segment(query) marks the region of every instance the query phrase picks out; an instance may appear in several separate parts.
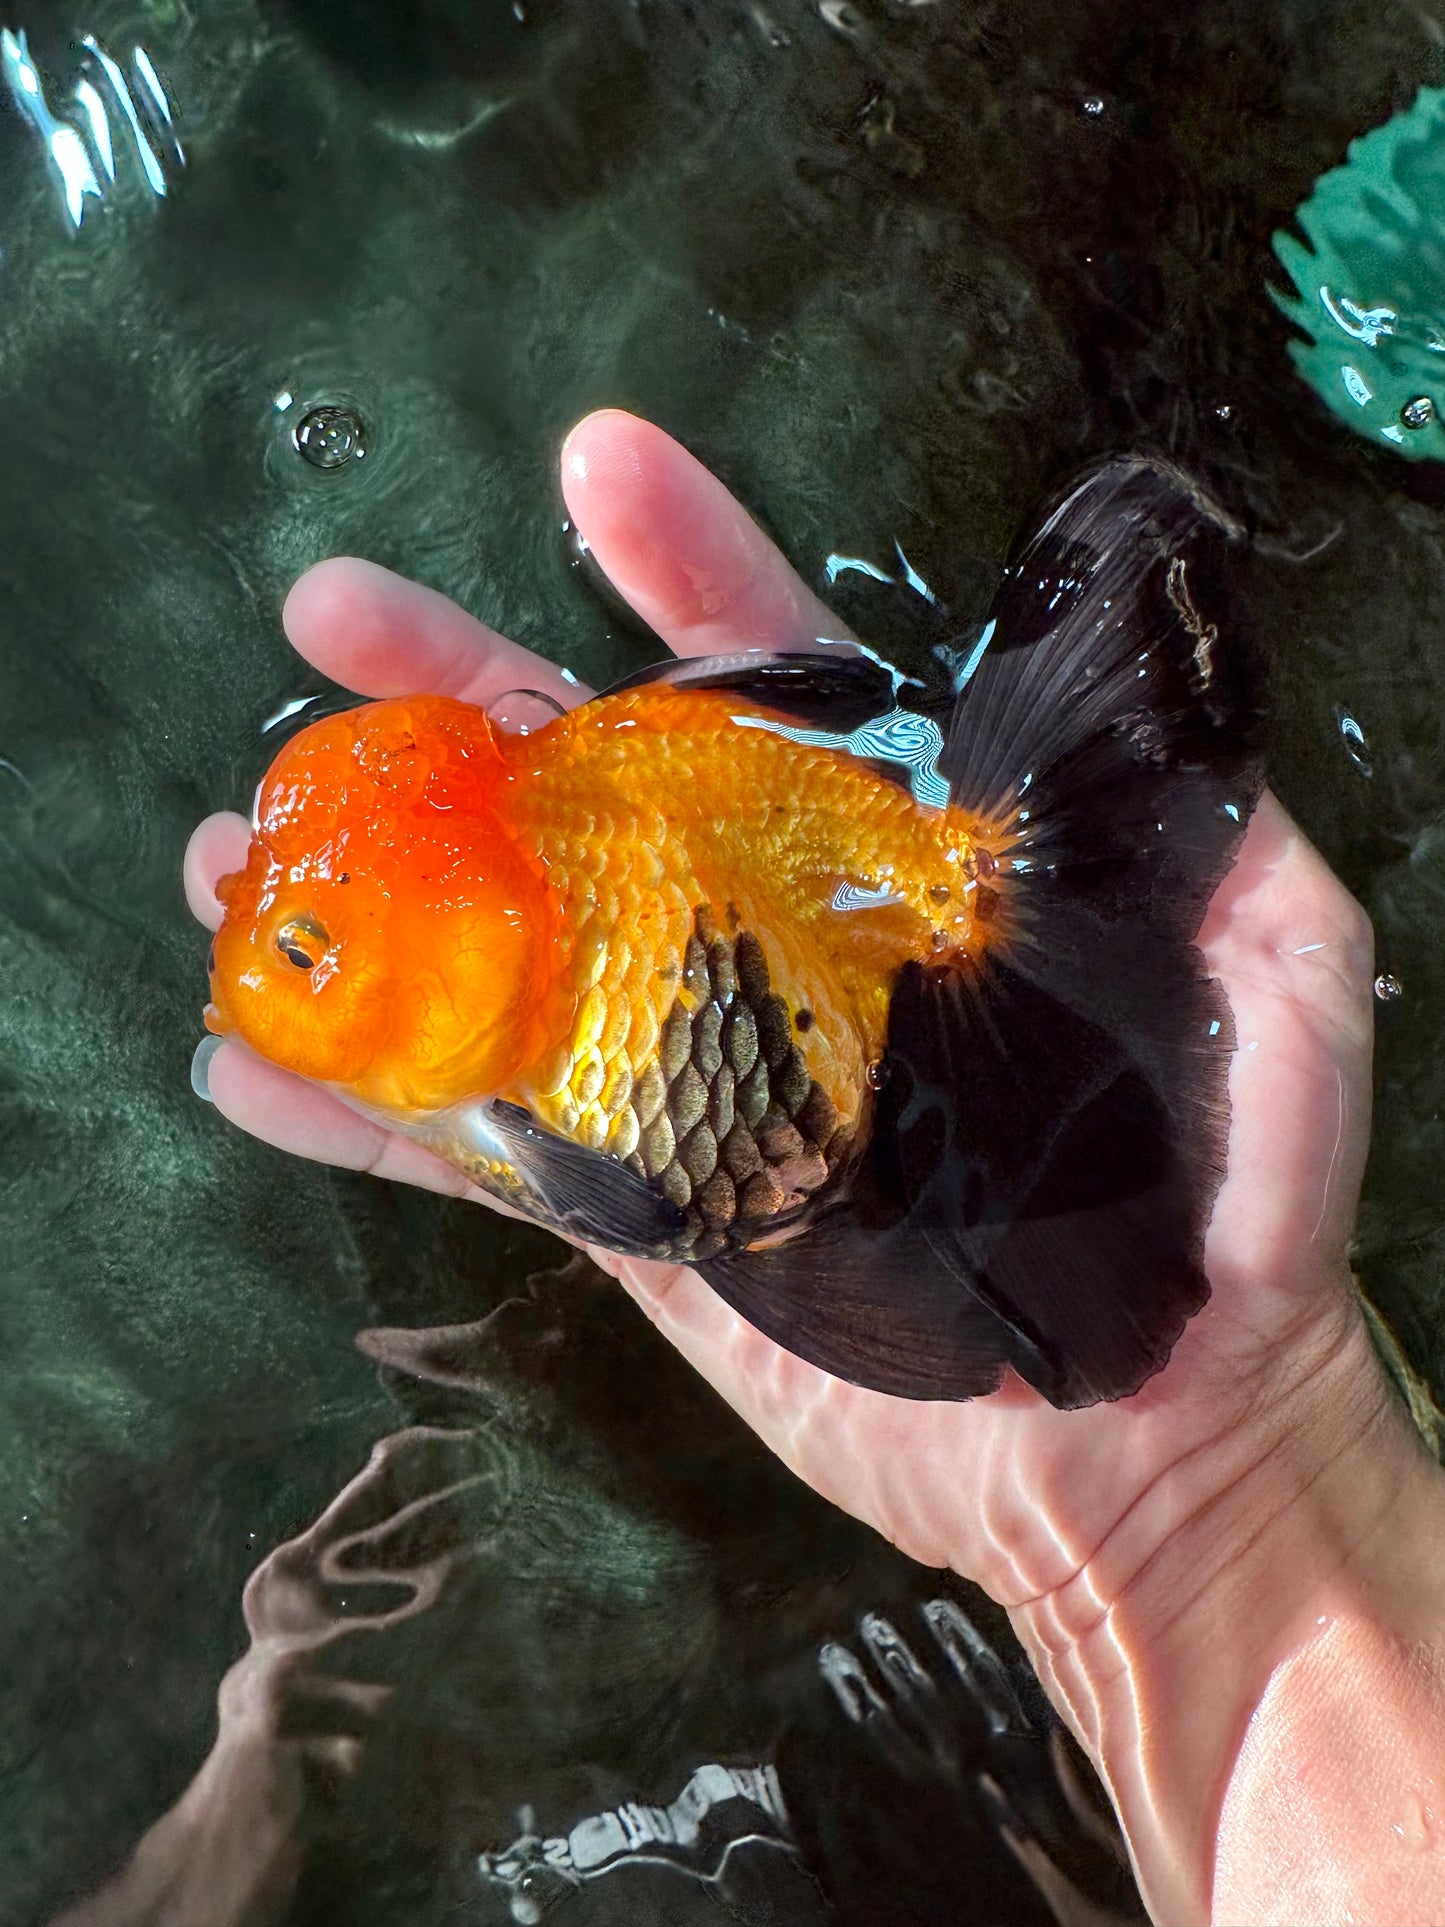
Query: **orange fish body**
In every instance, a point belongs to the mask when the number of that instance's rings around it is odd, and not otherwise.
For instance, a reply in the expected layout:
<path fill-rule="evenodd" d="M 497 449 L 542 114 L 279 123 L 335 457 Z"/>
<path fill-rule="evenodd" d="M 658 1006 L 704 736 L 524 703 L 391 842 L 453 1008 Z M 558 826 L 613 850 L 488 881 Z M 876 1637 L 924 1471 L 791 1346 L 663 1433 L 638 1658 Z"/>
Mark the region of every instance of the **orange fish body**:
<path fill-rule="evenodd" d="M 691 1261 L 754 1322 L 826 1368 L 904 1395 L 969 1396 L 992 1387 L 1010 1362 L 1061 1405 L 1120 1395 L 1157 1367 L 1204 1291 L 1199 1246 L 1218 1177 L 1227 1016 L 1191 945 L 1200 910 L 1238 840 L 1258 780 L 1221 680 L 1218 634 L 1198 613 L 1191 554 L 1212 516 L 1169 470 L 1119 462 L 1074 491 L 1027 553 L 970 663 L 955 709 L 864 656 L 722 658 L 623 686 L 528 735 L 505 734 L 471 706 L 430 695 L 367 705 L 311 725 L 282 750 L 261 788 L 246 870 L 223 881 L 208 1022 L 444 1155 L 478 1183 L 544 1222 L 626 1251 Z M 1109 986 L 1141 969 L 1139 1043 L 1129 1000 Z"/>
<path fill-rule="evenodd" d="M 904 961 L 938 964 L 979 947 L 978 827 L 957 810 L 924 809 L 900 784 L 840 750 L 793 741 L 786 718 L 720 692 L 650 684 L 596 700 L 529 736 L 503 734 L 476 708 L 435 696 L 374 704 L 310 725 L 281 752 L 261 791 L 247 871 L 221 886 L 228 916 L 215 944 L 215 1025 L 419 1136 L 483 1184 L 515 1197 L 516 1176 L 468 1140 L 454 1113 L 493 1097 L 523 1107 L 549 1130 L 648 1176 L 686 1216 L 658 1254 L 703 1258 L 773 1228 L 824 1187 L 863 1125 L 883 1056 L 891 988 Z"/>

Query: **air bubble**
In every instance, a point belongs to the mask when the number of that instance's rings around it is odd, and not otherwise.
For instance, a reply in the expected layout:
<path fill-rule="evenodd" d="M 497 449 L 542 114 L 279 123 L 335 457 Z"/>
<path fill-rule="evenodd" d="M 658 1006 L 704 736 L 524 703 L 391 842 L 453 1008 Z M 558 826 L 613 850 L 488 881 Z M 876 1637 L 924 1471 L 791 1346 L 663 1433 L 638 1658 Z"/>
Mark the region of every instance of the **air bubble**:
<path fill-rule="evenodd" d="M 1398 977 L 1391 973 L 1382 973 L 1375 979 L 1373 987 L 1376 998 L 1383 1002 L 1391 1002 L 1399 1000 L 1403 994 L 1403 986 Z"/>
<path fill-rule="evenodd" d="M 1373 776 L 1373 765 L 1370 755 L 1370 748 L 1362 726 L 1354 716 L 1341 705 L 1336 705 L 1335 715 L 1338 728 L 1347 753 L 1358 771 L 1367 778 Z"/>
<path fill-rule="evenodd" d="M 1080 103 L 1082 112 L 1090 118 L 1101 118 L 1105 111 L 1105 100 L 1096 94 L 1084 98 Z"/>
<path fill-rule="evenodd" d="M 361 417 L 353 408 L 338 404 L 323 404 L 311 408 L 292 430 L 292 441 L 296 451 L 313 467 L 328 471 L 338 469 L 366 456 L 367 432 Z"/>
<path fill-rule="evenodd" d="M 1411 399 L 1402 406 L 1400 413 L 1400 420 L 1403 426 L 1411 430 L 1418 431 L 1427 427 L 1435 418 L 1436 411 L 1432 399 L 1427 395 L 1421 395 Z"/>
<path fill-rule="evenodd" d="M 505 733 L 528 736 L 545 728 L 566 712 L 566 706 L 552 696 L 537 690 L 523 688 L 505 692 L 488 705 L 485 712 L 489 720 Z"/>

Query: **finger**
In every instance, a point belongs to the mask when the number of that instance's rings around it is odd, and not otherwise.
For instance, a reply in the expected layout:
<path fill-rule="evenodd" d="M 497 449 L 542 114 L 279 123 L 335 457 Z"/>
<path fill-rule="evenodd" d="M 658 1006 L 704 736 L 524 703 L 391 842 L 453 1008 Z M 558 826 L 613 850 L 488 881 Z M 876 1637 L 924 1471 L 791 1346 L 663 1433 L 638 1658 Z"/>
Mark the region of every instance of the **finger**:
<path fill-rule="evenodd" d="M 562 486 L 569 514 L 605 573 L 641 617 L 680 655 L 701 655 L 751 647 L 790 650 L 814 648 L 820 639 L 847 639 L 849 632 L 810 591 L 763 532 L 718 479 L 660 428 L 618 410 L 603 410 L 586 417 L 569 435 L 562 451 Z"/>
<path fill-rule="evenodd" d="M 234 812 L 222 812 L 204 819 L 192 833 L 184 857 L 183 880 L 187 903 L 193 915 L 211 931 L 219 930 L 224 910 L 216 895 L 216 884 L 221 877 L 245 867 L 251 832 L 247 820 Z"/>
<path fill-rule="evenodd" d="M 263 1060 L 235 1039 L 226 1039 L 203 1061 L 206 1093 L 222 1115 L 248 1133 L 287 1153 L 456 1196 L 482 1196 L 459 1172 L 418 1145 L 353 1112 L 330 1093 Z"/>
<path fill-rule="evenodd" d="M 1259 801 L 1235 866 L 1216 893 L 1198 938 L 1210 967 L 1222 979 L 1233 1001 L 1246 986 L 1284 995 L 1336 1033 L 1332 1041 L 1349 1053 L 1368 1048 L 1373 1027 L 1374 942 L 1368 917 L 1277 800 L 1267 791 Z"/>
<path fill-rule="evenodd" d="M 300 654 L 333 681 L 371 697 L 403 697 L 425 691 L 484 706 L 511 688 L 537 689 L 568 708 L 592 693 L 544 658 L 498 634 L 439 593 L 364 560 L 336 557 L 315 565 L 294 584 L 283 609 L 283 623 L 290 641 Z"/>

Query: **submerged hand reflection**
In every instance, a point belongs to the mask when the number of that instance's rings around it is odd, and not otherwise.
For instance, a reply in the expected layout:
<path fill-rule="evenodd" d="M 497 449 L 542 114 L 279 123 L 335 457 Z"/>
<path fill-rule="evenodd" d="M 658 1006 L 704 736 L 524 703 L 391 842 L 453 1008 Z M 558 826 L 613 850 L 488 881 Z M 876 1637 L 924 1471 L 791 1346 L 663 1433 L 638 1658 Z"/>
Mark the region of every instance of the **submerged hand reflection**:
<path fill-rule="evenodd" d="M 1425 1469 L 1376 1372 L 1350 1286 L 1347 1254 L 1368 1137 L 1372 959 L 1367 920 L 1276 802 L 1266 796 L 1206 920 L 1201 942 L 1233 1008 L 1240 1047 L 1232 1067 L 1229 1175 L 1217 1201 L 1205 1254 L 1214 1296 L 1183 1333 L 1168 1367 L 1132 1398 L 1082 1412 L 1060 1413 L 1015 1379 L 994 1396 L 963 1405 L 905 1402 L 836 1381 L 763 1338 L 691 1272 L 594 1253 L 668 1337 L 799 1476 L 919 1559 L 975 1578 L 1011 1610 L 1048 1686 L 1097 1757 L 1126 1821 L 1150 1903 L 1171 1923 L 1204 1916 L 1222 1786 L 1245 1720 L 1327 1574 L 1358 1551 L 1359 1519 L 1382 1531 L 1391 1509 L 1410 1504 Z M 568 512 L 614 586 L 679 655 L 745 646 L 800 647 L 844 632 L 722 486 L 658 429 L 611 410 L 584 420 L 562 451 Z M 288 597 L 284 625 L 300 654 L 343 686 L 377 697 L 435 691 L 483 704 L 522 684 L 572 705 L 586 695 L 544 660 L 495 634 L 435 593 L 361 561 L 334 560 L 309 571 Z M 231 1121 L 288 1151 L 479 1199 L 450 1167 L 228 1040 L 209 1061 L 209 1095 Z M 219 925 L 216 879 L 243 864 L 249 826 L 231 814 L 201 824 L 186 857 L 187 894 L 203 923 Z M 1228 1632 L 1230 1691 L 1194 1690 L 1197 1653 Z M 1349 1518 L 1321 1550 L 1315 1522 Z"/>

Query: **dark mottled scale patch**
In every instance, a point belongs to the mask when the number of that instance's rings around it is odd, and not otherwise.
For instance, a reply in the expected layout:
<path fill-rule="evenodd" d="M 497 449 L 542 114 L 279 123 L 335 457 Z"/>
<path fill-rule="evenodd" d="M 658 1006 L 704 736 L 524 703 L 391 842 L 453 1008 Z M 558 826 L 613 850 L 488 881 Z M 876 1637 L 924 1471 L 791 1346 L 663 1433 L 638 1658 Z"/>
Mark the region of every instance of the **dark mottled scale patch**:
<path fill-rule="evenodd" d="M 759 1048 L 770 1069 L 780 1066 L 793 1048 L 791 1018 L 785 1001 L 778 994 L 771 994 L 756 1008 Z"/>
<path fill-rule="evenodd" d="M 810 1196 L 825 1184 L 829 1175 L 828 1161 L 816 1145 L 808 1145 L 800 1157 L 779 1167 L 779 1178 L 793 1191 Z"/>
<path fill-rule="evenodd" d="M 739 1120 L 720 1145 L 721 1161 L 736 1182 L 742 1182 L 761 1168 L 762 1157 L 751 1131 Z"/>
<path fill-rule="evenodd" d="M 692 1038 L 690 1015 L 682 1003 L 677 1002 L 662 1025 L 659 1040 L 659 1060 L 665 1078 L 670 1085 L 690 1059 Z"/>
<path fill-rule="evenodd" d="M 658 1177 L 672 1161 L 676 1147 L 676 1140 L 671 1121 L 664 1109 L 640 1135 L 639 1149 L 649 1177 Z"/>
<path fill-rule="evenodd" d="M 739 988 L 746 1003 L 755 1007 L 765 999 L 770 989 L 769 971 L 761 945 L 751 932 L 739 931 L 734 943 L 734 960 Z"/>
<path fill-rule="evenodd" d="M 731 1005 L 737 990 L 737 976 L 732 945 L 724 937 L 714 936 L 708 947 L 708 970 L 714 997 L 723 1010 Z"/>
<path fill-rule="evenodd" d="M 724 1062 L 720 1041 L 724 1014 L 717 1002 L 711 1002 L 698 1013 L 693 1026 L 692 1060 L 703 1079 L 709 1082 L 715 1077 Z"/>
<path fill-rule="evenodd" d="M 681 1208 L 690 1205 L 692 1194 L 691 1181 L 681 1164 L 674 1159 L 659 1173 L 656 1180 L 664 1196 L 671 1202 Z"/>
<path fill-rule="evenodd" d="M 634 1080 L 631 1097 L 631 1105 L 643 1130 L 652 1123 L 665 1104 L 667 1096 L 667 1085 L 660 1061 L 654 1060 Z"/>
<path fill-rule="evenodd" d="M 725 1170 L 718 1168 L 696 1191 L 694 1201 L 706 1225 L 712 1230 L 730 1225 L 735 1219 L 737 1208 L 737 1198 L 733 1181 Z"/>
<path fill-rule="evenodd" d="M 773 1081 L 774 1093 L 789 1116 L 795 1118 L 807 1100 L 812 1088 L 812 1082 L 802 1053 L 794 1048 L 774 1074 Z"/>
<path fill-rule="evenodd" d="M 786 1194 L 779 1179 L 770 1167 L 764 1167 L 747 1180 L 738 1191 L 738 1213 L 743 1219 L 764 1220 L 776 1214 L 785 1201 Z"/>
<path fill-rule="evenodd" d="M 722 1037 L 723 1050 L 736 1076 L 741 1079 L 751 1072 L 758 1056 L 758 1038 L 756 1021 L 751 1006 L 739 1003 L 728 1014 Z"/>
<path fill-rule="evenodd" d="M 683 963 L 683 982 L 685 986 L 699 996 L 706 994 L 710 989 L 706 949 L 696 932 L 688 940 Z"/>
<path fill-rule="evenodd" d="M 805 1148 L 805 1141 L 794 1125 L 788 1121 L 765 1125 L 756 1135 L 759 1148 L 765 1160 L 773 1164 L 781 1164 L 802 1154 Z"/>
<path fill-rule="evenodd" d="M 706 1122 L 699 1122 L 679 1146 L 677 1156 L 694 1185 L 702 1185 L 712 1176 L 717 1166 L 718 1150 L 716 1137 Z"/>
<path fill-rule="evenodd" d="M 811 1082 L 807 1097 L 795 1115 L 795 1124 L 805 1139 L 816 1143 L 825 1153 L 838 1130 L 840 1120 L 836 1106 L 816 1082 Z"/>
<path fill-rule="evenodd" d="M 636 1074 L 629 1099 L 639 1127 L 638 1145 L 627 1164 L 645 1174 L 686 1217 L 675 1247 L 678 1256 L 699 1261 L 749 1241 L 781 1214 L 799 1209 L 845 1161 L 850 1140 L 834 1105 L 812 1077 L 794 1032 L 806 1034 L 816 1022 L 810 1010 L 793 1011 L 773 988 L 763 946 L 751 932 L 723 933 L 707 908 L 700 908 L 683 960 L 679 996 L 660 1028 L 656 1059 Z"/>
<path fill-rule="evenodd" d="M 708 1099 L 708 1085 L 693 1063 L 687 1063 L 669 1090 L 668 1107 L 675 1131 L 681 1136 L 690 1131 L 705 1115 Z"/>
<path fill-rule="evenodd" d="M 770 1100 L 768 1072 L 766 1062 L 759 1057 L 748 1076 L 739 1081 L 736 1091 L 736 1108 L 744 1123 L 751 1128 L 760 1124 L 768 1109 Z"/>
<path fill-rule="evenodd" d="M 719 1068 L 709 1088 L 708 1097 L 708 1118 L 715 1134 L 721 1139 L 727 1136 L 733 1126 L 735 1114 L 734 1094 L 735 1080 L 730 1066 L 724 1063 Z"/>

